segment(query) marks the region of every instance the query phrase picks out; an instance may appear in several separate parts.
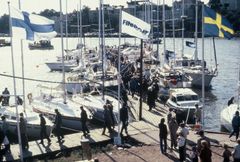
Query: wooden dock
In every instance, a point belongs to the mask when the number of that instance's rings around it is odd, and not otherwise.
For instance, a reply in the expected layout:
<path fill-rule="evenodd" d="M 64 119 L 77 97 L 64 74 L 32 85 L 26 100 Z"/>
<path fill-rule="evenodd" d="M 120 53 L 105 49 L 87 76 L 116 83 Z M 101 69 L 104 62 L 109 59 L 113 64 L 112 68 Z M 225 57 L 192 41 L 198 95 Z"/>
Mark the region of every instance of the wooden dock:
<path fill-rule="evenodd" d="M 167 107 L 157 102 L 157 107 L 151 111 L 148 111 L 148 106 L 143 102 L 142 116 L 142 120 L 133 122 L 129 124 L 128 128 L 128 132 L 131 137 L 132 138 L 145 144 L 159 144 L 159 134 L 158 125 L 161 118 L 166 118 L 167 112 L 168 112 Z M 56 137 L 51 138 L 51 144 L 44 146 L 38 143 L 41 141 L 33 141 L 29 142 L 29 150 L 23 152 L 24 159 L 35 159 L 46 156 L 53 155 L 59 153 L 63 151 L 69 151 L 81 148 L 81 139 L 83 138 L 83 133 L 76 133 L 64 136 L 64 143 L 58 143 Z M 90 142 L 90 145 L 95 146 L 105 142 L 113 143 L 112 142 L 113 137 L 117 136 L 117 133 L 112 134 L 111 136 L 107 135 L 102 135 L 102 129 L 95 129 L 90 131 L 90 135 L 88 138 Z M 230 141 L 227 134 L 209 133 L 205 135 L 211 139 L 211 144 L 216 146 L 220 146 L 227 141 L 228 145 L 232 148 L 235 144 L 235 142 Z M 18 161 L 20 157 L 19 156 L 19 145 L 11 145 L 11 154 L 4 155 L 4 161 Z M 139 109 L 139 102 L 138 98 L 133 99 L 130 95 L 129 97 L 129 105 L 132 113 L 135 118 L 138 119 Z M 189 144 L 196 144 L 196 142 L 199 137 L 194 131 L 190 131 L 190 135 L 188 137 Z M 117 126 L 114 130 L 117 131 Z M 44 142 L 47 144 L 47 141 Z"/>

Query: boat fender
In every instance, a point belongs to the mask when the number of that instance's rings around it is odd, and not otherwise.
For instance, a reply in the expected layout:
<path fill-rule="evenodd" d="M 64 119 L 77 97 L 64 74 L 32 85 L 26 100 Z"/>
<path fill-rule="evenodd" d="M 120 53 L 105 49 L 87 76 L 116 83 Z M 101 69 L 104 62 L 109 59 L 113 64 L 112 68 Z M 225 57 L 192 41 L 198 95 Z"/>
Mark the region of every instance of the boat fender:
<path fill-rule="evenodd" d="M 27 97 L 30 101 L 32 98 L 32 93 L 29 93 L 27 96 Z"/>
<path fill-rule="evenodd" d="M 72 81 L 72 79 L 73 78 L 69 77 L 68 76 L 67 81 Z"/>
<path fill-rule="evenodd" d="M 177 84 L 177 80 L 175 79 L 171 79 L 171 83 L 175 85 Z"/>
<path fill-rule="evenodd" d="M 32 97 L 32 93 L 30 93 L 27 95 L 28 101 L 29 99 L 29 104 L 31 104 L 33 100 Z"/>

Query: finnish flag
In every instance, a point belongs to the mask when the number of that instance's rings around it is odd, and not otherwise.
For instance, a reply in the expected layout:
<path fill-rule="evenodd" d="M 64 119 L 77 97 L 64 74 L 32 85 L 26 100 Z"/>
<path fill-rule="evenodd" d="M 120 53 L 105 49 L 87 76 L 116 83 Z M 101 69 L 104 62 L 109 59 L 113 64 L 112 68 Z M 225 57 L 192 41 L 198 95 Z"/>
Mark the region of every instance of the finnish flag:
<path fill-rule="evenodd" d="M 11 11 L 12 31 L 12 37 L 14 38 L 18 38 L 30 40 L 34 41 L 42 39 L 46 39 L 49 40 L 55 37 L 57 34 L 54 30 L 54 21 L 53 21 L 42 16 L 41 16 L 34 14 L 30 14 L 26 12 L 18 10 L 13 7 L 11 7 Z"/>

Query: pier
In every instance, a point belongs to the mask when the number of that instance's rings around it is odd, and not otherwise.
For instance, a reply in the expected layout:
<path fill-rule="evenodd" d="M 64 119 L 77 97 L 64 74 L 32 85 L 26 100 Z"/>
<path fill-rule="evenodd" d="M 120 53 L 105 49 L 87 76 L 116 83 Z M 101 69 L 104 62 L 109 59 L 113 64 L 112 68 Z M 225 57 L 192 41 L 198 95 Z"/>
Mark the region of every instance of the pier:
<path fill-rule="evenodd" d="M 145 145 L 154 145 L 159 144 L 159 132 L 158 125 L 161 118 L 165 118 L 168 112 L 168 108 L 158 102 L 157 101 L 156 108 L 151 111 L 148 111 L 148 107 L 146 103 L 143 103 L 142 121 L 136 121 L 129 123 L 128 130 L 129 137 L 135 140 L 140 142 Z M 37 159 L 38 158 L 48 157 L 52 155 L 55 155 L 61 152 L 68 152 L 82 148 L 81 141 L 84 137 L 82 132 L 71 134 L 64 136 L 64 141 L 58 144 L 56 136 L 51 138 L 51 144 L 47 144 L 46 140 L 44 145 L 40 144 L 40 140 L 34 141 L 29 142 L 29 148 L 27 151 L 23 151 L 23 156 L 25 160 Z M 108 143 L 113 143 L 113 138 L 117 136 L 117 127 L 115 127 L 115 132 L 110 135 L 102 135 L 102 130 L 101 128 L 90 130 L 90 136 L 86 137 L 88 138 L 91 146 L 95 146 Z M 222 147 L 223 144 L 226 143 L 231 147 L 235 146 L 235 141 L 230 141 L 228 137 L 229 135 L 225 133 L 214 132 L 206 131 L 205 135 L 210 139 L 212 145 L 218 147 Z M 19 148 L 18 144 L 14 144 L 16 145 L 11 145 L 11 152 L 4 157 L 3 161 L 17 161 L 20 159 L 19 154 Z M 138 119 L 139 101 L 137 97 L 133 98 L 129 95 L 129 104 L 131 112 L 136 119 Z M 192 146 L 195 145 L 199 137 L 194 130 L 190 130 L 190 134 L 188 136 L 188 145 Z M 168 146 L 170 146 L 170 138 L 168 138 Z M 176 157 L 178 154 L 176 151 Z"/>

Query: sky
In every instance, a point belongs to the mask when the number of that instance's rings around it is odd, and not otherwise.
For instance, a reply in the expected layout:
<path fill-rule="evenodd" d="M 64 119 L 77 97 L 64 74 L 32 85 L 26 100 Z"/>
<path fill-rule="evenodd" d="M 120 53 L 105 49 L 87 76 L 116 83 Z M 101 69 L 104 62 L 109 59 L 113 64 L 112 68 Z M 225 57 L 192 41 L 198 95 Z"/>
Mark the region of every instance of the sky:
<path fill-rule="evenodd" d="M 21 2 L 21 9 L 30 13 L 34 12 L 39 13 L 39 12 L 44 10 L 45 9 L 53 9 L 57 11 L 61 10 L 60 9 L 60 5 L 59 4 L 60 0 L 20 0 Z M 71 12 L 79 6 L 80 2 L 81 1 L 83 7 L 84 5 L 89 7 L 91 7 L 89 8 L 94 9 L 99 6 L 99 0 L 71 0 L 67 0 L 67 3 L 66 3 L 66 0 L 62 0 L 63 12 L 67 11 L 66 10 L 66 4 L 67 4 L 67 8 L 68 12 Z M 0 16 L 6 13 L 8 13 L 8 7 L 7 2 L 10 1 L 10 4 L 16 8 L 18 8 L 19 0 L 0 0 Z M 117 5 L 122 5 L 127 6 L 126 2 L 127 0 L 103 0 L 104 4 Z M 172 0 L 165 0 L 165 4 L 166 3 L 170 5 L 172 2 Z M 162 2 L 162 0 L 149 0 L 155 3 L 158 1 Z M 203 0 L 205 3 L 209 1 L 207 0 Z"/>

